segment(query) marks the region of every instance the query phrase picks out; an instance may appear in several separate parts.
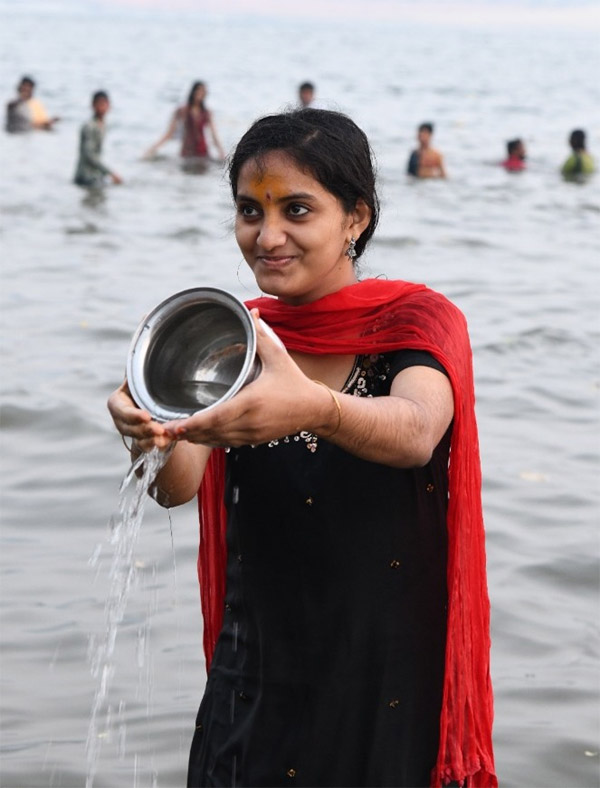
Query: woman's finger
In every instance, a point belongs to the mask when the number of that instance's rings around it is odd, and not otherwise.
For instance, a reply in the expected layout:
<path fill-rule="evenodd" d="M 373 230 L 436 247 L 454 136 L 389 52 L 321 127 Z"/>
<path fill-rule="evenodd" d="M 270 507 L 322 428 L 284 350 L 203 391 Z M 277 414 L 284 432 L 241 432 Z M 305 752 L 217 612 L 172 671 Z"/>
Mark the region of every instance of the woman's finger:
<path fill-rule="evenodd" d="M 155 448 L 162 450 L 167 449 L 173 441 L 168 436 L 165 435 L 161 436 L 155 436 L 151 438 L 134 439 L 137 447 L 143 452 L 148 452 Z"/>
<path fill-rule="evenodd" d="M 253 318 L 257 337 L 257 351 L 261 361 L 265 366 L 273 364 L 287 356 L 287 352 L 279 339 L 275 333 L 260 317 L 257 309 L 253 309 L 251 313 Z"/>
<path fill-rule="evenodd" d="M 164 428 L 152 419 L 150 413 L 137 407 L 130 394 L 126 380 L 119 388 L 110 395 L 107 405 L 117 430 L 123 435 L 132 437 L 137 440 L 151 439 L 164 436 Z"/>
<path fill-rule="evenodd" d="M 174 441 L 184 439 L 191 442 L 212 445 L 216 443 L 227 445 L 227 435 L 234 424 L 245 410 L 242 404 L 244 390 L 232 399 L 223 403 L 213 410 L 197 412 L 188 418 L 169 422 L 162 425 L 167 436 Z"/>

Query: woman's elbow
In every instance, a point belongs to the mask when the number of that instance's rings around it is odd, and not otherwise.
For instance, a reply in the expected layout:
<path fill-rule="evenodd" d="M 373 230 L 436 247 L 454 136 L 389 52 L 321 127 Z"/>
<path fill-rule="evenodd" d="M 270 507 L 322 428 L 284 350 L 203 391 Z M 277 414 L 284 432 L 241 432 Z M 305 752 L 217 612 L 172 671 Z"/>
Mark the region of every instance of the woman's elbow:
<path fill-rule="evenodd" d="M 417 468 L 423 468 L 431 461 L 433 454 L 433 448 L 429 444 L 418 447 L 414 450 L 410 467 Z"/>
<path fill-rule="evenodd" d="M 396 462 L 391 463 L 399 468 L 406 469 L 415 469 L 424 467 L 430 462 L 433 454 L 433 448 L 427 442 L 418 442 L 405 447 L 400 457 L 396 458 Z"/>
<path fill-rule="evenodd" d="M 420 418 L 419 421 L 405 438 L 403 442 L 402 460 L 401 467 L 408 469 L 411 468 L 421 468 L 427 465 L 431 460 L 437 444 L 437 441 L 426 423 Z"/>
<path fill-rule="evenodd" d="M 419 409 L 415 412 L 412 427 L 407 433 L 405 446 L 408 464 L 406 467 L 421 468 L 429 464 L 437 447 L 451 422 L 452 414 L 449 407 L 446 413 L 436 413 L 434 418 L 430 412 Z"/>
<path fill-rule="evenodd" d="M 197 490 L 176 490 L 166 491 L 155 484 L 150 488 L 149 493 L 152 498 L 163 508 L 173 508 L 187 503 L 195 497 Z"/>
<path fill-rule="evenodd" d="M 432 458 L 434 446 L 433 448 L 428 441 L 422 440 L 414 440 L 408 441 L 404 440 L 400 445 L 390 449 L 386 458 L 378 461 L 396 468 L 405 470 L 421 468 L 427 465 Z"/>

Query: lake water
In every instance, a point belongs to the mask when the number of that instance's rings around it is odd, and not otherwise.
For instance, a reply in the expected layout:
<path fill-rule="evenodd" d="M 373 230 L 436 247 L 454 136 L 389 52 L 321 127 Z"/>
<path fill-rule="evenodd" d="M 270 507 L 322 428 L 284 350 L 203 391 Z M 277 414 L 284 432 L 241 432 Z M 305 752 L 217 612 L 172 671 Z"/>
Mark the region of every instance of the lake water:
<path fill-rule="evenodd" d="M 18 8 L 1 19 L 0 74 L 6 101 L 22 72 L 38 78 L 38 97 L 62 120 L 55 133 L 1 137 L 2 225 L 2 719 L 0 783 L 7 788 L 85 785 L 87 771 L 86 740 L 97 685 L 89 661 L 104 636 L 111 553 L 108 522 L 118 506 L 118 487 L 127 469 L 127 455 L 105 409 L 106 396 L 122 380 L 129 340 L 143 314 L 178 289 L 201 285 L 224 287 L 244 298 L 257 294 L 233 239 L 231 201 L 221 168 L 215 164 L 202 176 L 181 171 L 174 142 L 157 161 L 141 161 L 141 154 L 160 134 L 194 78 L 208 81 L 210 108 L 228 150 L 255 117 L 293 102 L 298 82 L 314 78 L 320 98 L 350 113 L 369 134 L 379 163 L 384 218 L 365 262 L 365 274 L 423 281 L 454 299 L 468 316 L 474 350 L 483 464 L 496 702 L 496 759 L 502 786 L 598 786 L 598 687 L 599 343 L 600 177 L 585 184 L 563 183 L 558 174 L 571 128 L 587 128 L 590 148 L 600 158 L 600 95 L 598 34 L 553 29 L 512 31 L 254 19 L 186 15 L 26 13 Z M 188 746 L 205 679 L 196 562 L 198 524 L 194 503 L 168 513 L 149 501 L 135 553 L 135 580 L 116 642 L 109 698 L 111 718 L 99 717 L 95 787 L 184 785 Z M 124 177 L 125 184 L 93 199 L 71 184 L 79 125 L 88 117 L 90 93 L 106 87 L 113 99 L 104 159 Z M 403 173 L 417 123 L 431 119 L 437 124 L 436 142 L 446 155 L 449 181 L 409 183 Z M 523 136 L 529 151 L 528 172 L 511 176 L 498 167 L 507 138 Z"/>

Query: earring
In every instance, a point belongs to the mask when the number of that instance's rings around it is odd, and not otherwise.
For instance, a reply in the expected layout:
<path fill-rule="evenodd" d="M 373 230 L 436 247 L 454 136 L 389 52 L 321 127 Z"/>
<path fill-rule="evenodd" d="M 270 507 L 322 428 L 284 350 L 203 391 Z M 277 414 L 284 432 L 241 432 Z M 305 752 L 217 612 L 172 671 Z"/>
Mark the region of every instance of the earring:
<path fill-rule="evenodd" d="M 239 261 L 236 272 L 237 279 L 239 283 L 244 289 L 245 290 L 249 292 L 253 292 L 247 284 L 243 282 L 240 276 L 240 272 L 242 265 L 245 261 L 243 259 Z"/>
<path fill-rule="evenodd" d="M 357 255 L 355 248 L 356 244 L 356 239 L 352 236 L 349 242 L 348 247 L 345 253 L 348 257 L 352 263 Z"/>

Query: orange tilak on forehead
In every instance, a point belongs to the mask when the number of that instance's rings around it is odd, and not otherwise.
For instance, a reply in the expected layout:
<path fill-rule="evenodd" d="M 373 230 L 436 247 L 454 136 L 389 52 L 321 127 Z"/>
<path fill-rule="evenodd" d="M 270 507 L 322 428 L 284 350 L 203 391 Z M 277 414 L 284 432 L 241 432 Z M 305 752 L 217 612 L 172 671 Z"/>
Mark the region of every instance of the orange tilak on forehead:
<path fill-rule="evenodd" d="M 266 173 L 261 175 L 258 171 L 251 179 L 250 184 L 255 196 L 260 200 L 265 202 L 269 202 L 283 198 L 289 191 L 289 187 L 284 179 L 280 177 Z"/>

